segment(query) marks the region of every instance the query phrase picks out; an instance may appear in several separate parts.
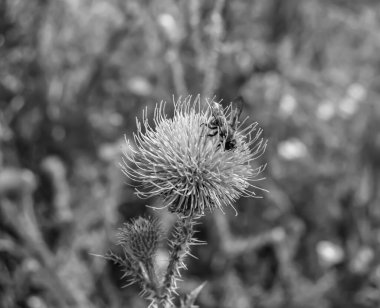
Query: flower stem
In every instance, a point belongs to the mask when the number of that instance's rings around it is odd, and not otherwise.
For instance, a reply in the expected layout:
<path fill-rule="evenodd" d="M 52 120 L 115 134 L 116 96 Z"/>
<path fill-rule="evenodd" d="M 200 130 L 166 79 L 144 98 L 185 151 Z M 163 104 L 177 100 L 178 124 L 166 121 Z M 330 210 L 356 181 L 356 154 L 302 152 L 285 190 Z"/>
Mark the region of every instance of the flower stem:
<path fill-rule="evenodd" d="M 195 216 L 190 216 L 188 217 L 178 219 L 175 225 L 173 232 L 173 237 L 169 244 L 171 249 L 170 252 L 170 259 L 165 277 L 162 291 L 161 296 L 161 300 L 164 304 L 164 308 L 170 308 L 173 304 L 171 298 L 172 293 L 174 292 L 177 287 L 177 281 L 180 276 L 180 270 L 185 268 L 186 270 L 186 266 L 184 263 L 184 258 L 189 254 L 191 245 L 194 244 L 193 238 L 194 232 L 193 227 L 195 223 Z"/>
<path fill-rule="evenodd" d="M 150 283 L 152 291 L 153 298 L 150 299 L 155 302 L 157 306 L 157 308 L 164 308 L 160 300 L 161 297 L 160 292 L 161 292 L 159 283 L 153 263 L 150 259 L 145 265 L 146 272 L 148 280 Z"/>

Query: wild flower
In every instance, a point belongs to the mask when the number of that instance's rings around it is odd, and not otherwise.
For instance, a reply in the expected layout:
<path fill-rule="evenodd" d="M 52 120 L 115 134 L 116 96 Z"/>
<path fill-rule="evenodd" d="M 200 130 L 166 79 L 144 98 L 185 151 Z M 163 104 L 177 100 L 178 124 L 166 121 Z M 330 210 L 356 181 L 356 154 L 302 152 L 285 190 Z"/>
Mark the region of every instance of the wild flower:
<path fill-rule="evenodd" d="M 122 247 L 123 255 L 119 256 L 110 251 L 105 258 L 119 265 L 124 273 L 123 278 L 128 278 L 128 285 L 137 283 L 142 287 L 141 295 L 150 301 L 149 307 L 156 308 L 166 308 L 173 307 L 173 295 L 177 287 L 177 282 L 180 276 L 180 271 L 187 268 L 184 262 L 186 256 L 190 255 L 190 248 L 194 245 L 199 245 L 204 243 L 194 238 L 194 226 L 197 224 L 195 219 L 189 218 L 179 219 L 175 224 L 172 233 L 172 238 L 167 242 L 170 249 L 170 260 L 165 274 L 160 280 L 155 265 L 155 256 L 161 236 L 161 231 L 159 227 L 158 220 L 150 218 L 144 218 L 140 217 L 128 223 L 124 223 L 117 233 L 118 245 Z M 190 308 L 195 300 L 202 287 L 202 285 L 186 297 L 187 302 L 180 306 L 186 308 Z"/>
<path fill-rule="evenodd" d="M 157 219 L 149 219 L 140 217 L 129 223 L 124 223 L 122 228 L 119 229 L 117 236 L 118 240 L 118 244 L 122 247 L 126 254 L 132 259 L 138 261 L 142 261 L 150 259 L 153 259 L 158 247 L 159 241 L 160 241 L 161 233 Z"/>
<path fill-rule="evenodd" d="M 165 112 L 165 101 L 156 106 L 153 119 L 154 127 L 150 125 L 147 116 L 147 110 L 144 110 L 141 123 L 137 118 L 137 131 L 134 135 L 135 146 L 126 139 L 127 147 L 123 150 L 124 157 L 121 166 L 125 175 L 141 184 L 136 190 L 137 195 L 143 199 L 161 195 L 163 207 L 168 207 L 170 211 L 183 216 L 203 216 L 206 210 L 219 209 L 223 211 L 223 207 L 230 206 L 235 209 L 232 204 L 241 196 L 261 197 L 257 192 L 265 190 L 254 183 L 263 179 L 259 177 L 266 165 L 253 166 L 254 162 L 265 152 L 266 142 L 261 136 L 262 131 L 256 122 L 245 127 L 240 123 L 234 135 L 236 142 L 236 147 L 230 151 L 220 144 L 220 134 L 211 136 L 208 124 L 213 116 L 210 102 L 204 109 L 199 95 L 194 100 L 191 95 L 183 99 L 179 98 L 174 104 L 174 114 L 172 118 L 168 118 Z M 231 112 L 231 108 L 223 109 L 223 115 L 227 122 Z"/>
<path fill-rule="evenodd" d="M 152 307 L 157 307 L 157 303 L 161 301 L 159 297 L 161 292 L 155 268 L 155 256 L 161 236 L 161 231 L 157 219 L 140 217 L 128 223 L 124 223 L 117 234 L 118 244 L 122 248 L 123 256 L 121 257 L 110 251 L 104 258 L 112 261 L 122 267 L 124 273 L 123 277 L 128 277 L 129 282 L 127 285 L 138 283 L 142 288 L 142 295 L 152 302 Z"/>
<path fill-rule="evenodd" d="M 141 123 L 137 118 L 137 131 L 134 135 L 135 146 L 127 140 L 127 146 L 123 153 L 122 171 L 131 179 L 142 184 L 136 188 L 136 193 L 143 198 L 162 196 L 163 207 L 168 207 L 170 211 L 178 214 L 177 219 L 168 242 L 169 261 L 166 271 L 161 276 L 156 270 L 154 258 L 160 238 L 160 232 L 157 220 L 151 219 L 139 218 L 123 225 L 118 234 L 119 243 L 125 256 L 119 257 L 111 252 L 105 257 L 121 266 L 125 277 L 129 277 L 129 282 L 140 284 L 143 296 L 150 301 L 150 308 L 174 308 L 174 298 L 182 270 L 186 269 L 185 260 L 190 254 L 191 246 L 205 243 L 196 239 L 194 227 L 198 224 L 198 218 L 204 215 L 206 210 L 222 209 L 226 206 L 233 206 L 233 202 L 241 196 L 261 197 L 256 192 L 266 190 L 254 184 L 261 180 L 259 176 L 266 165 L 253 166 L 266 149 L 266 141 L 261 137 L 262 131 L 256 122 L 243 127 L 243 123 L 236 122 L 239 114 L 232 106 L 223 109 L 219 103 L 213 100 L 203 107 L 199 94 L 194 100 L 191 96 L 174 101 L 174 114 L 170 119 L 166 114 L 164 101 L 157 105 L 154 112 L 153 127 L 149 124 L 146 109 L 144 110 Z M 197 297 L 204 284 L 203 284 L 180 300 L 180 308 L 192 308 Z"/>

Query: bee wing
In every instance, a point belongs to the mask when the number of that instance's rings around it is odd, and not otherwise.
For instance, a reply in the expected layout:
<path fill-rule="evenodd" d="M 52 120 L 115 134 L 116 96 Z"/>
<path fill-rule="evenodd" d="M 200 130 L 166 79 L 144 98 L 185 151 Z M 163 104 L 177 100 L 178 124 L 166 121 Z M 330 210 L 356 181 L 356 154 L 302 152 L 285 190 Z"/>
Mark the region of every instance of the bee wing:
<path fill-rule="evenodd" d="M 220 128 L 225 125 L 227 124 L 227 120 L 224 114 L 224 112 L 223 108 L 221 104 L 214 101 L 213 100 L 213 104 L 211 106 L 211 110 L 213 118 L 213 120 L 216 126 L 217 126 Z"/>
<path fill-rule="evenodd" d="M 240 96 L 239 96 L 232 100 L 231 104 L 230 123 L 231 127 L 234 129 L 236 129 L 239 121 L 239 118 L 242 112 L 244 101 L 242 97 Z"/>
<path fill-rule="evenodd" d="M 213 116 L 216 117 L 223 115 L 222 106 L 218 103 L 214 101 L 213 100 L 211 108 Z"/>

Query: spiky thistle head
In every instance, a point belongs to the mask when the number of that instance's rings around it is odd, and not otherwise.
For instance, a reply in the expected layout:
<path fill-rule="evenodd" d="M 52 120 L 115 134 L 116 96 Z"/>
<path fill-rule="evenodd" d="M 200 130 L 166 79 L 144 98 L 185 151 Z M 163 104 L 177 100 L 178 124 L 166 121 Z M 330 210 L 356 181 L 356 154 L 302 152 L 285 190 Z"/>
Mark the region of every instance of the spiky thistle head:
<path fill-rule="evenodd" d="M 136 188 L 137 195 L 143 198 L 158 196 L 163 197 L 163 207 L 169 207 L 169 210 L 184 216 L 194 215 L 199 216 L 204 214 L 205 210 L 218 208 L 222 210 L 224 206 L 231 206 L 241 196 L 248 196 L 259 197 L 256 190 L 265 190 L 253 184 L 261 179 L 257 176 L 264 170 L 265 164 L 253 168 L 253 161 L 265 152 L 266 142 L 261 136 L 262 130 L 257 128 L 257 123 L 253 123 L 241 131 L 239 126 L 233 135 L 236 145 L 233 150 L 225 150 L 221 140 L 221 127 L 217 127 L 217 133 L 213 135 L 209 124 L 213 116 L 212 104 L 208 104 L 207 108 L 202 108 L 199 94 L 194 100 L 189 96 L 174 103 L 175 110 L 172 118 L 167 118 L 165 111 L 165 103 L 162 102 L 156 106 L 154 114 L 154 128 L 149 124 L 146 110 L 143 114 L 142 123 L 137 119 L 137 131 L 134 135 L 135 147 L 127 139 L 127 147 L 124 152 L 122 171 L 130 178 L 142 184 Z M 222 110 L 227 124 L 231 108 Z"/>
<path fill-rule="evenodd" d="M 157 250 L 161 235 L 161 231 L 157 219 L 140 217 L 129 223 L 124 223 L 117 234 L 118 244 L 122 247 L 126 254 L 134 260 L 138 262 L 140 261 L 144 262 L 146 260 L 152 260 Z"/>

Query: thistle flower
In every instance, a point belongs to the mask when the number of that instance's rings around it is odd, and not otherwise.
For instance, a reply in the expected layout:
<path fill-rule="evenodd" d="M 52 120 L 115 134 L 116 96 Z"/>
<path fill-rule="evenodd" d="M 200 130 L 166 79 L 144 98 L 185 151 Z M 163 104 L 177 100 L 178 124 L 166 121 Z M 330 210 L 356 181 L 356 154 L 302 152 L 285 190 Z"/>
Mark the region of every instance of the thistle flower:
<path fill-rule="evenodd" d="M 213 116 L 211 104 L 202 110 L 199 94 L 194 100 L 189 96 L 174 103 L 175 110 L 173 118 L 167 118 L 165 111 L 165 103 L 162 102 L 156 106 L 153 119 L 155 127 L 150 126 L 147 117 L 147 111 L 143 111 L 142 124 L 137 118 L 137 131 L 134 135 L 135 147 L 127 140 L 127 148 L 123 150 L 124 157 L 121 167 L 126 176 L 142 184 L 136 190 L 137 195 L 142 198 L 148 198 L 160 195 L 163 199 L 163 207 L 168 207 L 170 211 L 185 216 L 193 215 L 198 216 L 204 215 L 206 209 L 212 210 L 218 208 L 223 211 L 223 207 L 230 206 L 241 196 L 259 197 L 256 190 L 265 190 L 253 184 L 262 179 L 257 176 L 264 170 L 265 165 L 253 167 L 254 160 L 261 156 L 265 150 L 266 142 L 261 136 L 262 130 L 257 128 L 256 122 L 241 130 L 241 124 L 233 135 L 236 140 L 236 147 L 232 150 L 224 150 L 220 143 L 220 134 L 211 137 L 209 123 Z M 231 108 L 223 109 L 223 115 L 227 123 Z"/>
<path fill-rule="evenodd" d="M 139 217 L 138 219 L 134 220 L 130 223 L 124 223 L 123 227 L 119 229 L 119 231 L 117 235 L 119 242 L 118 244 L 122 246 L 123 249 L 129 257 L 138 262 L 142 260 L 143 264 L 145 260 L 152 260 L 157 250 L 160 238 L 161 232 L 159 228 L 158 221 L 155 219 L 150 219 Z"/>
<path fill-rule="evenodd" d="M 109 260 L 122 267 L 123 274 L 122 278 L 128 277 L 128 282 L 125 286 L 137 283 L 142 287 L 141 295 L 152 302 L 149 307 L 162 307 L 156 304 L 161 301 L 160 294 L 160 284 L 158 280 L 155 268 L 154 255 L 156 253 L 161 234 L 157 219 L 139 217 L 138 219 L 133 220 L 129 223 L 125 223 L 119 230 L 117 235 L 118 239 L 118 244 L 123 248 L 123 256 L 121 257 L 111 252 L 104 256 L 105 259 Z"/>

